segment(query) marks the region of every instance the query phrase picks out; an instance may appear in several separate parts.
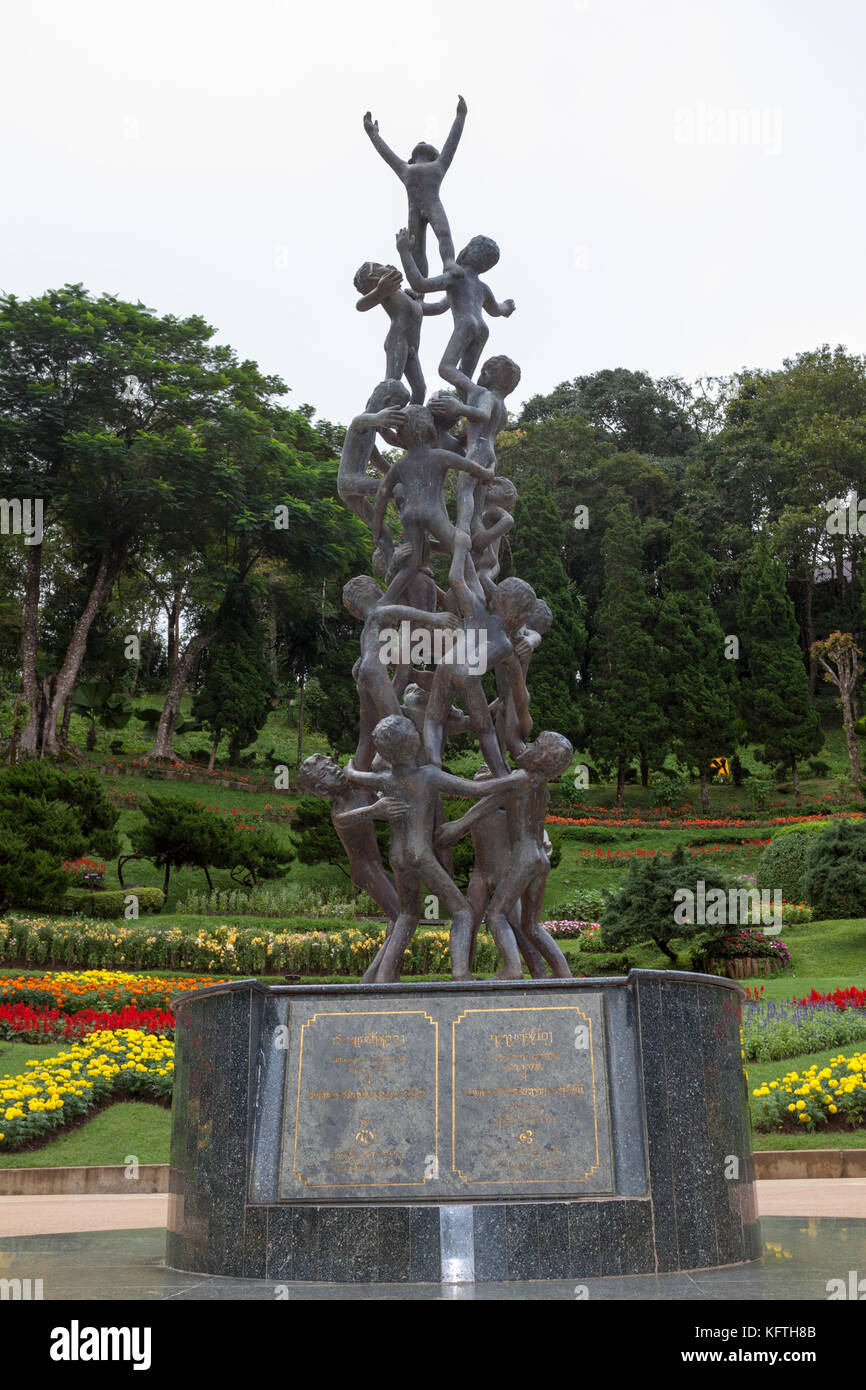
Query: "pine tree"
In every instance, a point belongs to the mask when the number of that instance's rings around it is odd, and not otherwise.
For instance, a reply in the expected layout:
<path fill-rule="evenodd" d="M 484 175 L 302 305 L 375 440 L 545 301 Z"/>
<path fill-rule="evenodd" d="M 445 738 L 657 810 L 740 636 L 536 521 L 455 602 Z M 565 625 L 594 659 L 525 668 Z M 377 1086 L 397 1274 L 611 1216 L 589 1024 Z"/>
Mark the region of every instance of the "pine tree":
<path fill-rule="evenodd" d="M 818 751 L 825 741 L 818 716 L 809 697 L 809 677 L 803 662 L 795 611 L 787 592 L 784 565 L 772 556 L 765 542 L 759 541 L 747 558 L 742 571 L 737 606 L 741 667 L 740 706 L 749 739 L 764 745 L 758 756 L 764 763 L 783 761 L 791 766 L 795 793 L 800 798 L 798 760 Z"/>
<path fill-rule="evenodd" d="M 706 553 L 697 526 L 681 511 L 672 522 L 669 560 L 660 570 L 664 591 L 655 634 L 660 647 L 665 711 L 671 728 L 672 745 L 680 758 L 699 770 L 702 810 L 709 810 L 708 774 L 711 758 L 732 752 L 737 740 L 734 699 L 735 687 L 731 664 L 724 655 L 725 636 L 709 599 L 714 565 Z"/>
<path fill-rule="evenodd" d="M 236 761 L 241 749 L 253 742 L 266 721 L 272 692 L 272 683 L 265 636 L 249 588 L 241 588 L 236 593 L 219 636 L 211 645 L 204 664 L 201 687 L 193 703 L 192 717 L 207 727 L 213 735 L 211 766 L 220 740 L 225 733 L 229 736 L 229 762 Z"/>
<path fill-rule="evenodd" d="M 528 676 L 534 731 L 553 730 L 562 733 L 576 744 L 581 738 L 581 717 L 577 697 L 577 672 L 584 655 L 587 635 L 574 587 L 568 577 L 563 563 L 564 539 L 562 522 L 551 494 L 539 480 L 532 480 L 522 487 L 515 508 L 515 526 L 512 534 L 510 571 L 531 584 L 538 598 L 547 602 L 553 614 L 553 624 L 531 659 Z"/>
<path fill-rule="evenodd" d="M 613 508 L 603 542 L 604 588 L 590 651 L 591 690 L 586 719 L 586 743 L 601 770 L 617 769 L 617 807 L 622 807 L 626 768 L 635 756 L 658 760 L 666 739 L 666 722 L 662 708 L 661 673 L 652 630 L 652 612 L 641 575 L 641 547 L 638 527 L 625 504 Z"/>

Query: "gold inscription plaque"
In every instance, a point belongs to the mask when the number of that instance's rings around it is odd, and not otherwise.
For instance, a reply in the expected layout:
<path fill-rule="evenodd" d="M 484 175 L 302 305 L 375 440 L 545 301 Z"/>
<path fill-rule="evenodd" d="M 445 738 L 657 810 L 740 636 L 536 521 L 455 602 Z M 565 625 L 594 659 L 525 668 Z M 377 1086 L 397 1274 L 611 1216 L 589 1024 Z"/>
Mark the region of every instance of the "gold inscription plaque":
<path fill-rule="evenodd" d="M 301 1023 L 297 1048 L 294 1126 L 291 1173 L 282 1172 L 284 1189 L 348 1191 L 363 1188 L 422 1188 L 438 1174 L 439 1070 L 439 1023 L 425 1010 L 316 1011 Z"/>
<path fill-rule="evenodd" d="M 451 1168 L 455 1178 L 472 1187 L 552 1190 L 609 1187 L 610 1157 L 601 1013 L 586 999 L 583 1004 L 472 1007 L 462 1010 L 451 1024 Z"/>

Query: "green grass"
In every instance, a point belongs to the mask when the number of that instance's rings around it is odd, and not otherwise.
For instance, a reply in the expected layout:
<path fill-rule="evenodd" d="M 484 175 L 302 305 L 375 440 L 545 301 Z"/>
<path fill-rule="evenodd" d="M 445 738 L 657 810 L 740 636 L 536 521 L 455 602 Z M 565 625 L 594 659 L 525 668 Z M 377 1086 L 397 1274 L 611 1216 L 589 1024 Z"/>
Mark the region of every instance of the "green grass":
<path fill-rule="evenodd" d="M 2 1041 L 0 1045 L 0 1075 L 4 1076 L 21 1074 L 27 1070 L 27 1061 L 40 1060 L 54 1056 L 63 1051 L 68 1044 L 55 1042 L 46 1044 L 31 1044 Z"/>
<path fill-rule="evenodd" d="M 36 1149 L 18 1153 L 0 1154 L 0 1169 L 105 1165 L 123 1165 L 133 1156 L 141 1163 L 168 1163 L 170 1151 L 171 1112 L 166 1108 L 140 1101 L 122 1101 L 108 1107 L 71 1132 L 63 1135 Z"/>

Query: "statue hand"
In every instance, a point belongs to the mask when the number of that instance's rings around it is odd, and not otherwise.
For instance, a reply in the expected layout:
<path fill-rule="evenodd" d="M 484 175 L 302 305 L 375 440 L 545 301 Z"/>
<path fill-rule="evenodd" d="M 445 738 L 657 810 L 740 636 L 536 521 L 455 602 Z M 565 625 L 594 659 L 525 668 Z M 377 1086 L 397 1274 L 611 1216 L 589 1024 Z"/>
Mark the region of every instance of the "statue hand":
<path fill-rule="evenodd" d="M 437 626 L 446 629 L 455 630 L 462 626 L 461 620 L 454 614 L 447 612 L 443 612 L 437 615 Z"/>
<path fill-rule="evenodd" d="M 386 294 L 389 294 L 398 289 L 402 282 L 403 277 L 401 271 L 395 267 L 389 267 L 379 279 L 376 288 Z"/>
<path fill-rule="evenodd" d="M 515 310 L 516 306 L 513 299 L 508 299 L 502 303 L 502 316 L 506 317 L 510 317 Z"/>
<path fill-rule="evenodd" d="M 531 655 L 533 649 L 530 643 L 525 639 L 521 639 L 514 647 L 515 653 L 519 656 L 527 656 Z"/>
<path fill-rule="evenodd" d="M 369 133 L 378 133 L 378 121 L 374 121 L 370 111 L 364 113 L 363 122 L 365 130 Z"/>
<path fill-rule="evenodd" d="M 410 543 L 403 543 L 395 548 L 393 553 L 391 569 L 393 570 L 399 567 L 414 554 L 414 546 Z"/>
<path fill-rule="evenodd" d="M 408 817 L 411 808 L 407 803 L 401 802 L 395 798 L 391 797 L 382 797 L 379 802 L 379 808 L 383 810 L 387 818 L 392 821 L 398 820 Z"/>
<path fill-rule="evenodd" d="M 435 415 L 440 414 L 448 418 L 460 418 L 462 403 L 455 397 L 445 391 L 434 393 L 427 402 L 428 407 Z"/>
<path fill-rule="evenodd" d="M 407 228 L 401 228 L 396 235 L 396 244 L 399 251 L 408 251 L 411 246 L 411 239 Z"/>
<path fill-rule="evenodd" d="M 458 115 L 465 116 L 468 110 L 467 104 L 463 96 L 459 95 L 458 99 L 457 110 Z"/>
<path fill-rule="evenodd" d="M 388 407 L 378 412 L 375 417 L 377 424 L 377 428 L 396 430 L 399 429 L 404 422 L 405 418 L 400 407 Z"/>

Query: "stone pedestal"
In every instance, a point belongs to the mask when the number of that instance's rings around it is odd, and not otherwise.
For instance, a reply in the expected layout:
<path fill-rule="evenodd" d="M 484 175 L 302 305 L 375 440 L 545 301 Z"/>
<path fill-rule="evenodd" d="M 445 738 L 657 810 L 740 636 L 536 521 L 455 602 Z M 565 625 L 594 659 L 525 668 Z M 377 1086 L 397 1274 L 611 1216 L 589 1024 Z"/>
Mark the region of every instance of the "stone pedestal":
<path fill-rule="evenodd" d="M 177 1055 L 172 1137 L 168 1264 L 176 1269 L 278 1281 L 455 1282 L 579 1278 L 708 1268 L 754 1259 L 758 1252 L 747 1095 L 740 1039 L 740 987 L 716 977 L 676 972 L 632 971 L 627 978 L 353 986 L 267 986 L 247 979 L 177 997 Z"/>

